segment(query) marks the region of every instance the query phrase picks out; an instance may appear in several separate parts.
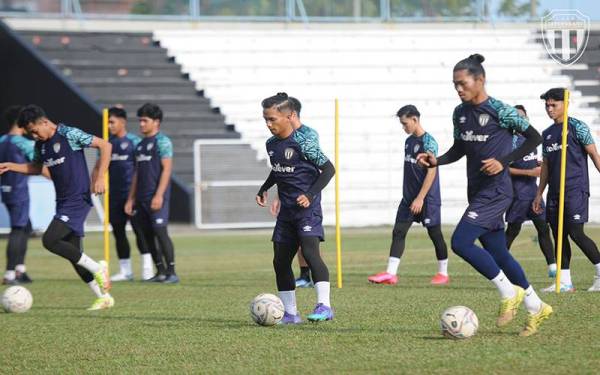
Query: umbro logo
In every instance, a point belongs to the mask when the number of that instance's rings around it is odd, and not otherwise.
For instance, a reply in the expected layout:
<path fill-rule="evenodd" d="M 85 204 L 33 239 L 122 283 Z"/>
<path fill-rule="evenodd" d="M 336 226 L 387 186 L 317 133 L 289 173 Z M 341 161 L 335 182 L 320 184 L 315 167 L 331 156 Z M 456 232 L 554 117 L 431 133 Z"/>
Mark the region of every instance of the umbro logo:
<path fill-rule="evenodd" d="M 461 116 L 459 119 L 459 123 L 462 124 L 466 123 L 466 118 L 465 116 Z"/>
<path fill-rule="evenodd" d="M 471 211 L 467 213 L 467 216 L 472 219 L 476 219 L 479 215 L 475 212 L 473 211 Z"/>
<path fill-rule="evenodd" d="M 424 220 L 424 224 L 430 224 L 431 223 L 431 219 L 427 218 L 425 219 Z"/>
<path fill-rule="evenodd" d="M 68 222 L 70 219 L 69 217 L 65 215 L 61 215 L 59 219 L 64 222 Z"/>
<path fill-rule="evenodd" d="M 312 229 L 312 227 L 308 225 L 305 226 L 301 229 L 305 232 L 310 232 Z"/>
<path fill-rule="evenodd" d="M 550 134 L 548 134 L 546 138 L 546 140 L 547 140 L 551 139 L 552 135 Z"/>
<path fill-rule="evenodd" d="M 271 150 L 271 151 L 268 152 L 269 157 L 272 157 L 274 153 L 275 152 Z"/>
<path fill-rule="evenodd" d="M 575 214 L 573 217 L 574 220 L 579 220 L 581 219 L 581 215 L 579 214 Z"/>

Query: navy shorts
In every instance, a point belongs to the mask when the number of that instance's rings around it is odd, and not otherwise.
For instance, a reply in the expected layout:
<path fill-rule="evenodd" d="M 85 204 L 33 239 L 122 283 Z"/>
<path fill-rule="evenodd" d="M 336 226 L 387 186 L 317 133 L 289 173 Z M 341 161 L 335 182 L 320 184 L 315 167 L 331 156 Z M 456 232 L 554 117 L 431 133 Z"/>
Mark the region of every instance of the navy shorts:
<path fill-rule="evenodd" d="M 169 217 L 169 199 L 165 197 L 162 208 L 156 212 L 151 209 L 151 202 L 149 201 L 145 202 L 141 201 L 136 201 L 134 209 L 134 215 L 139 223 L 143 225 L 148 225 L 152 227 L 163 227 L 168 225 Z"/>
<path fill-rule="evenodd" d="M 507 223 L 522 223 L 528 220 L 541 219 L 545 221 L 546 220 L 545 207 L 543 200 L 542 201 L 542 213 L 538 214 L 533 211 L 532 206 L 533 200 L 524 200 L 514 199 L 511 204 L 506 213 L 505 219 Z"/>
<path fill-rule="evenodd" d="M 28 226 L 29 218 L 29 210 L 30 204 L 29 199 L 25 201 L 12 203 L 5 203 L 5 205 L 9 214 L 11 228 L 23 228 Z"/>
<path fill-rule="evenodd" d="M 441 224 L 441 205 L 429 204 L 425 201 L 423 205 L 422 210 L 419 214 L 413 215 L 410 210 L 410 206 L 412 202 L 409 202 L 403 198 L 399 204 L 395 221 L 396 223 L 415 222 L 421 223 L 425 227 L 433 227 Z"/>
<path fill-rule="evenodd" d="M 504 215 L 506 211 L 510 206 L 512 202 L 512 196 L 503 193 L 496 189 L 490 189 L 478 192 L 475 196 L 470 199 L 469 204 L 463 215 L 461 220 L 464 220 L 474 225 L 482 227 L 491 231 L 499 230 L 504 228 Z"/>
<path fill-rule="evenodd" d="M 76 236 L 80 237 L 84 237 L 84 224 L 92 205 L 91 201 L 84 199 L 57 201 L 56 206 L 56 213 L 54 218 L 63 222 L 73 231 Z"/>
<path fill-rule="evenodd" d="M 318 237 L 320 241 L 324 241 L 324 230 L 322 224 L 322 212 L 320 206 L 314 208 L 310 207 L 306 208 L 291 209 L 282 207 L 277 219 L 273 233 L 272 240 L 274 242 L 299 245 L 301 237 Z"/>
<path fill-rule="evenodd" d="M 564 216 L 565 223 L 574 224 L 580 224 L 588 222 L 589 208 L 589 193 L 580 191 L 566 193 L 565 199 Z M 550 198 L 547 204 L 546 213 L 547 221 L 554 226 L 558 224 L 558 211 L 559 199 L 558 197 L 554 199 Z"/>

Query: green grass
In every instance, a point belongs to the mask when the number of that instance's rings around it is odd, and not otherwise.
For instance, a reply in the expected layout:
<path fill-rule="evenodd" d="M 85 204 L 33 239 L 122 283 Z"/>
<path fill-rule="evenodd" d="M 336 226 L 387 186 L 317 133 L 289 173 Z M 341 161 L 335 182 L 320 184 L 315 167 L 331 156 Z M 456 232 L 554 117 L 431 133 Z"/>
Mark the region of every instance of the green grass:
<path fill-rule="evenodd" d="M 428 284 L 437 267 L 431 243 L 422 229 L 416 227 L 409 234 L 406 252 L 400 268 L 400 283 L 394 287 L 367 284 L 366 276 L 385 268 L 391 229 L 370 229 L 346 231 L 343 238 L 344 256 L 344 288 L 332 290 L 332 301 L 337 313 L 335 321 L 290 327 L 258 327 L 249 318 L 248 303 L 258 293 L 276 291 L 271 263 L 272 251 L 268 232 L 227 232 L 174 235 L 181 285 L 148 285 L 138 282 L 116 284 L 113 291 L 117 306 L 110 311 L 86 312 L 93 299 L 87 286 L 80 282 L 66 261 L 42 249 L 39 238 L 31 240 L 27 270 L 35 281 L 29 288 L 34 296 L 33 308 L 26 314 L 0 314 L 0 374 L 185 373 L 292 373 L 305 374 L 326 371 L 333 373 L 598 373 L 600 365 L 600 294 L 585 292 L 592 282 L 593 268 L 577 249 L 572 264 L 577 293 L 542 296 L 556 311 L 537 336 L 526 338 L 517 337 L 527 315 L 521 310 L 514 324 L 501 330 L 494 326 L 499 299 L 496 290 L 481 276 L 452 254 L 450 260 L 451 286 L 434 288 Z M 447 340 L 440 335 L 438 318 L 441 311 L 452 305 L 470 306 L 479 316 L 480 330 L 474 338 L 462 341 Z M 526 228 L 514 244 L 514 253 L 525 268 L 533 285 L 538 289 L 549 285 L 543 258 L 532 238 L 532 229 Z M 299 310 L 304 317 L 314 306 L 314 290 L 297 291 Z M 330 236 L 322 249 L 335 282 L 335 244 Z M 85 238 L 86 252 L 97 258 L 101 255 L 100 236 L 93 234 Z M 600 243 L 600 229 L 590 229 L 593 240 Z M 134 270 L 139 271 L 137 254 L 134 258 Z M 448 241 L 451 228 L 446 228 L 445 234 Z"/>

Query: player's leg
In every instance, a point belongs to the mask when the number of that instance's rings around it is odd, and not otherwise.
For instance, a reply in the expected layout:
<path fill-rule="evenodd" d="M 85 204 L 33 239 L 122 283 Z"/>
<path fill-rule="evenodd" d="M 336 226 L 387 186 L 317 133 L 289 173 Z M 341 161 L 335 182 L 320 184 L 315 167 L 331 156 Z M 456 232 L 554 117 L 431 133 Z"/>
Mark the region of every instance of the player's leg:
<path fill-rule="evenodd" d="M 17 264 L 19 249 L 19 238 L 20 234 L 23 230 L 23 228 L 11 228 L 8 239 L 7 243 L 6 254 L 6 270 L 3 279 L 2 284 L 7 285 L 15 285 L 18 283 L 16 279 L 16 273 L 15 268 Z"/>
<path fill-rule="evenodd" d="M 395 285 L 398 280 L 397 273 L 400 263 L 401 257 L 405 248 L 405 239 L 413 221 L 413 216 L 410 211 L 408 204 L 403 199 L 399 205 L 392 234 L 392 241 L 391 243 L 386 271 L 375 274 L 368 277 L 368 280 L 373 283 Z"/>
<path fill-rule="evenodd" d="M 541 250 L 545 258 L 546 262 L 548 266 L 548 277 L 555 277 L 557 268 L 555 256 L 554 251 L 554 246 L 550 237 L 550 231 L 548 223 L 544 219 L 540 217 L 532 218 L 532 221 L 536 229 L 537 233 L 538 242 Z"/>
<path fill-rule="evenodd" d="M 137 215 L 132 215 L 129 219 L 134 233 L 136 238 L 136 244 L 138 248 L 140 254 L 141 260 L 141 279 L 146 280 L 152 278 L 154 275 L 154 265 L 151 253 L 148 244 L 147 244 Z"/>
<path fill-rule="evenodd" d="M 570 268 L 571 253 L 572 253 L 566 224 L 563 228 L 562 245 L 561 266 L 561 271 L 560 288 L 561 292 L 574 292 L 575 290 L 572 283 Z M 554 219 L 549 222 L 553 237 L 555 246 L 555 255 L 557 251 L 558 239 L 558 225 L 557 220 Z M 555 283 L 553 283 L 547 287 L 542 289 L 542 292 L 555 292 Z M 551 213 L 548 210 L 548 215 Z"/>
<path fill-rule="evenodd" d="M 127 217 L 123 211 L 123 204 L 117 203 L 112 205 L 111 204 L 110 215 L 110 223 L 112 227 L 116 245 L 117 254 L 119 259 L 120 271 L 111 277 L 111 281 L 129 281 L 133 280 L 133 276 L 130 253 L 130 245 L 126 233 L 126 229 Z"/>
<path fill-rule="evenodd" d="M 310 236 L 304 236 L 300 238 L 300 243 L 306 260 L 310 268 L 316 293 L 317 303 L 315 308 L 312 314 L 308 315 L 308 320 L 313 321 L 319 321 L 332 320 L 334 315 L 331 307 L 330 296 L 330 290 L 329 271 L 320 254 L 319 248 L 320 242 L 322 237 Z"/>
<path fill-rule="evenodd" d="M 175 271 L 175 252 L 173 243 L 168 233 L 169 205 L 168 197 L 160 210 L 151 212 L 153 230 L 161 252 L 164 258 L 164 262 L 166 270 L 164 283 L 177 283 L 180 281 Z"/>
<path fill-rule="evenodd" d="M 310 275 L 310 268 L 307 263 L 303 255 L 301 248 L 299 248 L 297 252 L 297 257 L 300 268 L 300 276 L 296 279 L 295 283 L 297 288 L 312 287 L 313 285 Z"/>
<path fill-rule="evenodd" d="M 27 243 L 29 218 L 29 201 L 5 205 L 9 214 L 11 228 L 7 244 L 7 265 L 5 274 L 3 280 L 3 284 L 13 285 L 22 282 L 31 282 L 28 276 L 22 277 L 25 271 L 24 261 Z"/>
<path fill-rule="evenodd" d="M 19 283 L 30 283 L 33 281 L 29 276 L 26 271 L 25 259 L 28 247 L 28 241 L 30 236 L 32 232 L 32 228 L 31 223 L 28 216 L 27 218 L 27 223 L 22 234 L 20 235 L 19 240 L 19 249 L 20 249 L 17 261 L 15 268 L 16 274 L 16 278 Z M 29 211 L 29 205 L 26 206 L 27 214 Z"/>
<path fill-rule="evenodd" d="M 298 324 L 302 322 L 300 315 L 297 310 L 294 276 L 292 266 L 293 259 L 298 249 L 298 242 L 275 242 L 274 240 L 273 245 L 274 250 L 273 265 L 276 277 L 276 283 L 279 296 L 284 305 L 285 312 L 281 324 Z"/>
<path fill-rule="evenodd" d="M 595 277 L 592 285 L 587 291 L 600 291 L 600 253 L 594 241 L 584 233 L 584 223 L 568 223 L 567 228 L 569 235 L 590 261 L 595 266 Z"/>
<path fill-rule="evenodd" d="M 435 248 L 436 258 L 438 262 L 438 270 L 435 276 L 431 279 L 431 284 L 438 285 L 445 285 L 449 283 L 448 266 L 448 254 L 446 242 L 445 242 L 441 228 L 441 225 L 438 225 L 427 227 L 428 234 Z"/>
<path fill-rule="evenodd" d="M 508 249 L 510 249 L 514 240 L 519 234 L 521 230 L 522 226 L 522 222 L 509 222 L 507 225 L 506 234 L 505 232 L 506 240 L 506 245 Z"/>
<path fill-rule="evenodd" d="M 161 282 L 165 280 L 166 276 L 165 277 L 166 269 L 163 260 L 161 249 L 157 246 L 157 242 L 153 228 L 149 204 L 147 205 L 140 202 L 136 202 L 135 217 L 137 218 L 141 234 L 146 245 L 150 253 L 157 271 L 155 275 L 148 279 L 144 279 L 144 281 L 155 282 Z"/>

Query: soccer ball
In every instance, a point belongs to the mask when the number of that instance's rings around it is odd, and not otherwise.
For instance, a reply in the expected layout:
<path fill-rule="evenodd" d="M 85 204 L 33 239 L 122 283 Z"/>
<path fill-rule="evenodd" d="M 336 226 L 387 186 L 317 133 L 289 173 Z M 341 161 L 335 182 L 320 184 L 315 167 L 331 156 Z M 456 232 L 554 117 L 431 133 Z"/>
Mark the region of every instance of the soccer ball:
<path fill-rule="evenodd" d="M 31 308 L 33 300 L 32 296 L 28 289 L 22 286 L 12 286 L 6 289 L 2 295 L 1 302 L 3 309 L 8 313 L 22 313 L 26 312 Z"/>
<path fill-rule="evenodd" d="M 479 324 L 478 319 L 475 313 L 467 307 L 463 306 L 454 306 L 446 309 L 442 314 L 440 320 L 442 333 L 445 337 L 455 339 L 463 339 L 471 337 L 476 334 Z"/>
<path fill-rule="evenodd" d="M 253 320 L 258 324 L 264 326 L 271 326 L 277 324 L 282 320 L 284 313 L 284 306 L 280 298 L 272 294 L 264 293 L 255 297 L 250 304 L 250 314 Z"/>

